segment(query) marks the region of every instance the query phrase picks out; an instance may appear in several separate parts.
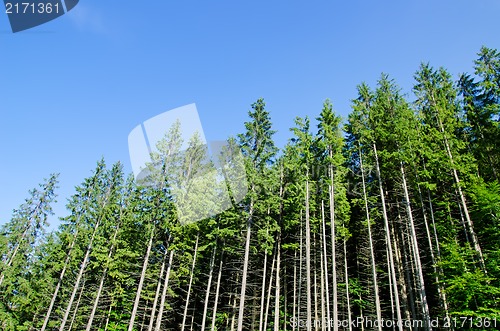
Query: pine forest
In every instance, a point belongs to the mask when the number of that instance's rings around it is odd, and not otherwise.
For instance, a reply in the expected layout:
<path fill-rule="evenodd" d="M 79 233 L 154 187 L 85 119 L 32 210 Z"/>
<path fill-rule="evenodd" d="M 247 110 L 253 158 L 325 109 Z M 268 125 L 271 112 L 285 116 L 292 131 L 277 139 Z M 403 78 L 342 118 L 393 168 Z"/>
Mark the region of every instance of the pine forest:
<path fill-rule="evenodd" d="M 206 170 L 199 138 L 193 135 L 185 152 L 179 151 L 183 142 L 175 125 L 164 135 L 153 158 L 160 170 L 147 173 L 156 185 L 146 185 L 124 172 L 120 163 L 111 165 L 100 159 L 89 176 L 75 188 L 57 229 L 49 231 L 48 221 L 58 194 L 58 174 L 52 174 L 33 190 L 0 229 L 0 326 L 2 330 L 202 331 L 395 330 L 500 330 L 500 51 L 483 46 L 474 62 L 474 72 L 458 74 L 424 63 L 415 71 L 412 91 L 402 91 L 390 76 L 382 73 L 374 87 L 360 83 L 347 118 L 341 118 L 327 99 L 315 118 L 297 117 L 285 147 L 276 147 L 271 114 L 263 98 L 250 105 L 244 132 L 228 140 L 228 147 L 242 152 L 248 189 L 243 199 L 217 215 L 189 223 L 191 210 L 173 202 L 172 180 L 187 180 Z M 210 209 L 218 201 L 205 194 L 205 188 L 216 182 L 207 177 L 186 194 L 200 202 L 196 208 Z"/>

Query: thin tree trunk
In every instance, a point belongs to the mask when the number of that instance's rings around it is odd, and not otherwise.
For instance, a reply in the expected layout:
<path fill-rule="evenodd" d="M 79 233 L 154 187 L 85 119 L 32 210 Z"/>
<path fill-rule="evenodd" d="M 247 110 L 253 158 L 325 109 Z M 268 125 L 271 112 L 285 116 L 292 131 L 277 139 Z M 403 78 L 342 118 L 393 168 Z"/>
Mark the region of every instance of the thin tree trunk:
<path fill-rule="evenodd" d="M 109 324 L 111 312 L 112 311 L 113 301 L 114 300 L 112 296 L 108 312 L 106 317 L 105 328 L 104 326 L 104 331 L 108 331 L 107 330 Z"/>
<path fill-rule="evenodd" d="M 69 301 L 64 315 L 59 329 L 61 331 L 63 331 L 67 321 L 76 293 L 81 281 L 83 273 L 86 268 L 89 258 L 93 242 L 100 224 L 100 219 L 96 223 L 96 224 L 87 248 L 85 256 L 81 264 L 79 272 L 73 290 L 72 294 Z"/>
<path fill-rule="evenodd" d="M 79 306 L 81 298 L 83 293 L 85 281 L 84 281 L 80 290 L 76 304 L 71 320 L 70 325 L 68 329 L 70 331 L 72 330 L 73 325 L 75 321 L 76 315 L 78 311 Z"/>
<path fill-rule="evenodd" d="M 407 211 L 408 215 L 414 254 L 414 258 L 416 266 L 417 275 L 419 292 L 423 308 L 423 313 L 425 321 L 424 330 L 432 330 L 431 325 L 429 308 L 428 305 L 424 279 L 419 249 L 418 241 L 413 218 L 410 200 L 406 181 L 406 177 L 402 161 L 400 163 L 400 168 L 402 176 L 404 194 L 405 196 Z"/>
<path fill-rule="evenodd" d="M 207 287 L 205 296 L 203 313 L 202 318 L 202 322 L 200 330 L 203 331 L 205 330 L 206 319 L 208 310 L 208 304 L 210 296 L 210 291 L 212 284 L 212 279 L 215 260 L 215 257 L 217 245 L 215 245 L 212 252 L 212 255 L 210 263 L 209 276 L 207 284 Z"/>
<path fill-rule="evenodd" d="M 377 319 L 377 330 L 382 331 L 382 319 L 380 302 L 379 291 L 375 258 L 375 253 L 374 249 L 373 238 L 371 228 L 371 221 L 366 190 L 366 186 L 364 173 L 364 169 L 363 165 L 361 148 L 359 148 L 360 167 L 361 171 L 364 202 L 367 222 L 369 241 L 370 256 L 372 273 L 373 287 L 374 292 L 375 296 L 375 303 Z"/>
<path fill-rule="evenodd" d="M 477 236 L 475 232 L 472 220 L 469 213 L 465 196 L 462 190 L 461 184 L 456 168 L 454 164 L 454 160 L 446 134 L 444 129 L 444 125 L 438 115 L 437 120 L 444 138 L 445 148 L 451 163 L 452 171 L 460 198 L 460 199 L 467 223 L 474 247 L 479 257 L 479 262 L 480 266 L 484 273 L 487 273 L 481 247 Z"/>
<path fill-rule="evenodd" d="M 188 311 L 189 304 L 192 285 L 193 278 L 194 276 L 194 270 L 196 263 L 196 258 L 198 250 L 199 236 L 199 232 L 197 235 L 194 252 L 193 260 L 191 270 L 190 280 L 189 282 L 187 296 L 184 311 L 183 320 L 181 328 L 181 331 L 184 331 L 185 327 L 186 319 Z"/>
<path fill-rule="evenodd" d="M 156 290 L 150 315 L 150 319 L 148 327 L 148 331 L 152 331 L 155 319 L 156 312 L 156 308 L 160 294 L 161 287 L 162 283 L 162 279 L 165 268 L 167 256 L 168 248 L 168 246 L 167 246 L 163 255 L 162 263 L 159 274 L 158 279 L 157 289 Z"/>
<path fill-rule="evenodd" d="M 156 323 L 155 331 L 160 331 L 161 328 L 162 318 L 163 313 L 165 304 L 166 294 L 168 287 L 169 280 L 170 274 L 172 267 L 172 262 L 174 254 L 173 250 L 170 251 L 169 261 L 167 266 L 167 270 L 164 282 L 162 294 L 161 299 L 160 306 Z"/>
<path fill-rule="evenodd" d="M 331 232 L 331 240 L 332 262 L 332 284 L 333 306 L 333 330 L 338 331 L 338 287 L 337 283 L 336 258 L 336 235 L 335 212 L 335 203 L 334 180 L 333 166 L 330 163 L 329 168 L 330 183 L 329 186 L 329 204 L 330 210 Z M 330 158 L 333 158 L 332 149 L 329 145 L 329 154 Z"/>
<path fill-rule="evenodd" d="M 40 331 L 45 331 L 46 328 L 50 318 L 51 313 L 53 308 L 65 274 L 71 258 L 71 254 L 75 243 L 78 232 L 78 230 L 76 230 L 69 248 L 63 268 L 59 277 L 58 282 L 52 296 L 51 301 L 42 326 Z"/>
<path fill-rule="evenodd" d="M 148 268 L 149 257 L 151 252 L 153 241 L 155 228 L 153 223 L 151 230 L 150 237 L 148 244 L 144 261 L 139 282 L 138 287 L 135 298 L 131 316 L 128 327 L 128 331 L 132 331 L 134 326 L 135 320 L 140 299 L 143 285 L 146 274 L 147 266 Z"/>
<path fill-rule="evenodd" d="M 324 202 L 322 199 L 321 204 L 322 224 L 323 246 L 323 259 L 325 286 L 326 311 L 327 323 L 327 330 L 330 331 L 331 327 L 330 322 L 331 317 L 330 314 L 330 297 L 329 288 L 328 265 L 327 248 L 326 235 L 326 226 L 324 208 Z"/>
<path fill-rule="evenodd" d="M 396 223 L 391 229 L 392 239 L 394 244 L 395 252 L 394 251 L 396 267 L 398 267 L 400 288 L 401 288 L 402 307 L 406 308 L 405 311 L 407 320 L 416 319 L 415 302 L 413 294 L 413 288 L 411 276 L 408 265 L 412 262 L 408 261 L 409 255 L 406 250 L 406 242 L 404 239 L 404 233 L 400 230 L 396 233 L 395 227 L 398 225 Z M 398 217 L 399 223 L 403 224 L 399 210 L 399 202 L 398 205 Z M 409 292 L 406 285 L 410 286 Z M 403 249 L 403 253 L 401 253 L 401 248 Z"/>
<path fill-rule="evenodd" d="M 431 218 L 431 222 L 433 229 L 433 233 L 435 241 L 437 257 L 438 261 L 440 261 L 441 257 L 439 239 L 437 234 L 437 230 L 435 222 L 434 212 L 431 195 L 429 189 L 427 189 L 427 193 L 429 202 L 429 206 Z M 447 305 L 446 293 L 444 290 L 444 286 L 445 285 L 440 282 L 439 281 L 438 285 L 442 288 L 441 292 L 442 298 L 442 304 L 445 311 L 445 315 L 448 320 L 449 320 L 448 304 Z M 439 266 L 439 272 L 442 276 L 444 274 L 443 270 L 441 266 Z"/>
<path fill-rule="evenodd" d="M 222 250 L 221 254 L 218 273 L 215 297 L 212 319 L 211 331 L 215 331 L 215 327 L 216 317 L 218 305 L 219 294 L 221 281 L 223 262 L 223 252 Z M 200 331 L 204 331 L 203 327 Z"/>
<path fill-rule="evenodd" d="M 293 308 L 292 317 L 293 321 L 292 326 L 292 330 L 295 331 L 296 327 L 297 315 L 296 316 L 297 310 L 297 268 L 296 264 L 297 260 L 297 252 L 295 249 L 294 256 L 294 264 L 293 262 L 294 267 L 293 286 L 293 305 L 292 310 Z"/>
<path fill-rule="evenodd" d="M 349 330 L 351 331 L 352 329 L 351 323 L 352 321 L 351 310 L 350 305 L 349 278 L 348 273 L 347 256 L 346 241 L 348 241 L 344 238 L 343 242 L 344 256 L 344 264 L 345 280 L 346 292 L 347 304 L 348 316 Z"/>
<path fill-rule="evenodd" d="M 236 318 L 236 314 L 237 300 L 236 293 L 234 296 L 232 308 L 232 314 L 231 327 L 231 331 L 233 331 L 235 330 Z M 237 277 L 236 281 L 237 285 L 239 280 L 238 278 L 240 277 Z"/>
<path fill-rule="evenodd" d="M 280 191 L 279 196 L 280 200 L 279 219 L 279 227 L 277 235 L 277 252 L 276 261 L 277 265 L 276 269 L 275 292 L 274 331 L 279 331 L 280 305 L 280 284 L 281 254 L 281 230 L 282 226 L 283 206 L 283 197 L 284 193 L 283 180 L 284 176 L 283 171 L 283 164 L 280 164 Z M 286 311 L 285 311 L 284 318 L 286 326 Z M 286 290 L 285 292 L 285 298 L 287 295 Z M 286 310 L 286 302 L 285 304 L 285 310 Z"/>
<path fill-rule="evenodd" d="M 278 234 L 277 245 L 276 269 L 275 292 L 275 299 L 274 324 L 274 331 L 279 331 L 280 305 L 280 279 L 281 257 L 281 233 L 279 230 Z M 283 315 L 286 316 L 286 314 Z M 285 295 L 286 297 L 286 292 Z"/>
<path fill-rule="evenodd" d="M 302 278 L 303 270 L 303 242 L 304 242 L 303 238 L 302 217 L 302 209 L 301 211 L 301 215 L 300 234 L 299 263 L 299 276 L 298 287 L 297 308 L 297 319 L 301 319 L 301 311 L 302 305 L 301 307 L 302 297 L 302 288 L 303 282 Z"/>
<path fill-rule="evenodd" d="M 318 311 L 318 296 L 317 275 L 317 247 L 316 249 L 317 243 L 316 236 L 314 233 L 313 240 L 314 258 L 313 262 L 313 266 L 314 272 L 313 270 L 314 288 L 314 328 L 316 331 L 318 330 L 318 326 L 316 322 L 319 320 Z"/>
<path fill-rule="evenodd" d="M 243 325 L 245 302 L 245 295 L 246 289 L 248 268 L 249 262 L 250 243 L 251 235 L 251 228 L 253 213 L 253 199 L 250 203 L 249 216 L 247 222 L 247 229 L 245 249 L 242 278 L 239 309 L 238 318 L 238 322 L 237 331 L 243 331 Z M 252 192 L 254 190 L 252 186 Z"/>
<path fill-rule="evenodd" d="M 90 331 L 97 308 L 99 303 L 100 297 L 102 293 L 104 282 L 107 274 L 108 266 L 108 262 L 106 262 L 106 265 L 103 272 L 101 277 L 97 294 L 95 299 L 94 302 L 91 313 L 87 324 L 86 331 Z M 107 257 L 107 261 L 110 261 L 113 253 L 114 247 L 114 243 L 116 239 L 118 231 L 119 231 L 119 225 L 118 225 L 115 230 L 111 243 L 112 243 Z"/>
<path fill-rule="evenodd" d="M 325 298 L 325 282 L 324 267 L 323 242 L 324 238 L 321 239 L 320 260 L 320 294 L 321 320 L 320 318 L 321 324 L 321 330 L 325 330 L 325 326 L 326 314 L 325 307 L 326 303 Z"/>
<path fill-rule="evenodd" d="M 259 319 L 259 331 L 263 331 L 264 315 L 264 309 L 263 309 L 265 301 L 266 286 L 267 270 L 267 261 L 268 257 L 267 250 L 265 250 L 264 253 L 264 259 L 263 272 L 262 283 L 261 296 L 260 307 L 261 307 Z M 268 234 L 269 230 L 267 228 L 266 230 L 266 234 Z"/>
<path fill-rule="evenodd" d="M 377 144 L 373 143 L 373 147 L 376 164 L 376 170 L 379 183 L 379 187 L 381 198 L 382 208 L 385 227 L 388 248 L 389 262 L 391 270 L 395 304 L 395 305 L 399 331 L 403 331 L 403 322 L 401 314 L 399 298 L 394 261 L 391 238 L 387 213 L 384 193 L 381 176 L 376 145 Z"/>
<path fill-rule="evenodd" d="M 393 279 L 392 274 L 391 265 L 389 261 L 389 250 L 387 244 L 386 246 L 386 250 L 387 268 L 389 284 L 389 288 L 391 307 L 391 318 L 394 322 L 396 316 L 395 311 L 394 297 L 393 288 Z M 393 326 L 392 329 L 395 330 L 395 326 Z"/>
<path fill-rule="evenodd" d="M 310 249 L 311 245 L 310 230 L 310 225 L 309 202 L 309 185 L 308 172 L 306 175 L 306 196 L 305 200 L 306 226 L 306 242 L 305 246 L 306 250 L 306 284 L 307 288 L 306 295 L 307 321 L 310 323 L 306 323 L 306 327 L 307 331 L 311 331 L 312 330 L 310 321 L 312 321 L 312 307 L 311 288 L 312 284 L 311 279 L 311 254 Z"/>
<path fill-rule="evenodd" d="M 265 309 L 265 315 L 264 319 L 263 330 L 267 330 L 267 326 L 268 316 L 270 305 L 270 300 L 272 287 L 272 283 L 274 271 L 276 260 L 276 256 L 277 255 L 273 254 L 273 258 L 270 276 L 268 287 L 267 295 L 267 299 Z M 261 306 L 262 310 L 263 306 Z"/>

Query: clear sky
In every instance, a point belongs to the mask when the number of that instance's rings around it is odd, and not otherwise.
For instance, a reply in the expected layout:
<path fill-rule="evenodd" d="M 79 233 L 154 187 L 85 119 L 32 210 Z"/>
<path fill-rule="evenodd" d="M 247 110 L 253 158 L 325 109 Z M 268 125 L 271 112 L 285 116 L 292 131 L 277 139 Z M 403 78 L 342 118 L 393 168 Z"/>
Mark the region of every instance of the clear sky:
<path fill-rule="evenodd" d="M 272 115 L 278 146 L 284 146 L 295 116 L 317 117 L 324 99 L 331 98 L 336 111 L 345 117 L 349 112 L 350 100 L 356 96 L 356 85 L 364 81 L 373 86 L 382 71 L 390 74 L 406 92 L 411 93 L 414 73 L 422 61 L 448 68 L 455 77 L 463 71 L 471 72 L 476 54 L 481 46 L 500 48 L 500 0 L 341 1 L 337 0 L 159 0 L 141 1 L 81 0 L 78 6 L 62 17 L 33 29 L 12 34 L 5 12 L 0 12 L 0 174 L 0 225 L 9 220 L 13 209 L 22 203 L 30 190 L 52 172 L 60 172 L 59 202 L 54 208 L 56 215 L 50 219 L 52 226 L 58 225 L 57 217 L 66 215 L 64 204 L 79 183 L 90 174 L 99 158 L 104 157 L 109 164 L 121 160 L 127 173 L 131 171 L 127 142 L 128 133 L 140 123 L 167 110 L 195 102 L 208 140 L 219 140 L 241 132 L 251 103 L 263 96 Z"/>

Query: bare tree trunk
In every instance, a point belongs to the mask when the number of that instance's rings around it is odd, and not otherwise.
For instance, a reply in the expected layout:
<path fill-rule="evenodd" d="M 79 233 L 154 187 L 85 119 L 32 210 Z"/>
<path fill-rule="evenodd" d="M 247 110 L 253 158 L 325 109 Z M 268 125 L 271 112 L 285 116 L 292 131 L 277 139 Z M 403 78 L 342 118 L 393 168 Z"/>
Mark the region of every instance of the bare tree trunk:
<path fill-rule="evenodd" d="M 326 312 L 327 322 L 327 330 L 330 331 L 331 327 L 330 322 L 331 318 L 330 313 L 330 297 L 329 288 L 328 265 L 327 248 L 326 235 L 326 226 L 324 208 L 324 203 L 322 199 L 321 204 L 322 224 L 323 246 L 323 258 L 325 285 Z"/>
<path fill-rule="evenodd" d="M 393 287 L 393 280 L 391 266 L 389 260 L 389 250 L 386 244 L 386 250 L 387 268 L 389 284 L 390 299 L 391 305 L 391 320 L 395 321 L 395 315 L 396 317 L 395 310 L 394 298 Z M 395 326 L 393 326 L 392 330 L 395 330 Z"/>
<path fill-rule="evenodd" d="M 212 255 L 210 263 L 209 276 L 207 284 L 207 287 L 205 296 L 203 313 L 202 318 L 202 322 L 200 330 L 204 331 L 205 327 L 208 308 L 208 304 L 210 296 L 210 291 L 212 284 L 212 279 L 215 260 L 215 257 L 217 245 L 215 245 L 212 252 Z"/>
<path fill-rule="evenodd" d="M 302 304 L 301 306 L 302 298 L 302 289 L 303 281 L 302 277 L 303 271 L 303 242 L 304 242 L 303 238 L 302 217 L 302 209 L 301 211 L 301 216 L 300 233 L 299 264 L 299 276 L 298 287 L 297 308 L 297 319 L 301 319 L 301 314 Z"/>
<path fill-rule="evenodd" d="M 391 272 L 394 294 L 395 305 L 398 324 L 399 331 L 403 331 L 403 322 L 401 314 L 397 282 L 393 255 L 392 244 L 389 226 L 389 222 L 387 214 L 385 199 L 380 170 L 377 151 L 375 142 L 373 143 L 373 147 L 376 164 L 376 170 L 379 183 L 379 187 L 381 198 L 382 208 L 385 227 L 387 241 L 389 261 Z"/>
<path fill-rule="evenodd" d="M 333 166 L 330 163 L 329 168 L 330 183 L 329 188 L 329 204 L 330 210 L 331 232 L 331 240 L 332 262 L 332 284 L 333 306 L 333 330 L 338 331 L 338 291 L 337 278 L 336 263 L 337 265 L 336 256 L 336 235 L 335 212 L 335 203 L 334 180 Z M 329 147 L 329 155 L 331 159 L 333 156 L 331 147 Z"/>
<path fill-rule="evenodd" d="M 325 298 L 325 290 L 324 259 L 323 251 L 324 245 L 323 246 L 324 241 L 324 238 L 321 239 L 320 260 L 320 296 L 321 318 L 321 330 L 325 330 L 325 326 L 326 314 L 325 307 L 326 303 Z"/>
<path fill-rule="evenodd" d="M 111 243 L 111 246 L 107 257 L 107 261 L 103 272 L 101 277 L 97 294 L 95 299 L 94 302 L 91 313 L 87 324 L 86 331 L 90 331 L 96 311 L 98 307 L 99 302 L 102 292 L 105 279 L 107 274 L 108 266 L 108 261 L 110 261 L 114 250 L 114 243 L 116 239 L 118 231 L 119 231 L 119 225 L 118 225 L 115 230 Z"/>
<path fill-rule="evenodd" d="M 266 290 L 267 266 L 267 262 L 268 256 L 267 251 L 268 250 L 264 251 L 264 257 L 263 274 L 262 281 L 261 298 L 260 307 L 261 307 L 259 319 L 259 331 L 262 331 L 264 326 L 263 327 L 264 319 L 264 310 L 265 296 Z M 268 234 L 269 230 L 267 228 L 266 230 L 266 234 Z"/>
<path fill-rule="evenodd" d="M 104 331 L 107 331 L 108 325 L 109 325 L 110 317 L 113 305 L 113 301 L 114 299 L 112 296 L 110 304 L 106 318 L 105 327 L 104 326 Z"/>
<path fill-rule="evenodd" d="M 237 302 L 236 293 L 234 296 L 232 308 L 232 314 L 231 327 L 231 331 L 233 331 L 235 330 L 236 318 L 236 312 Z M 237 276 L 237 280 L 236 282 L 237 284 L 239 280 Z"/>
<path fill-rule="evenodd" d="M 402 305 L 402 309 L 405 308 L 406 318 L 407 320 L 416 319 L 415 302 L 413 294 L 413 286 L 410 272 L 408 266 L 412 263 L 405 246 L 406 242 L 404 239 L 404 233 L 400 230 L 396 233 L 395 227 L 398 225 L 396 223 L 391 229 L 392 239 L 394 246 L 394 251 L 395 261 L 399 274 L 399 283 L 401 291 Z M 400 224 L 403 224 L 399 210 L 399 202 L 398 205 L 398 219 Z M 408 291 L 407 284 L 410 288 Z M 403 251 L 401 254 L 401 247 Z"/>
<path fill-rule="evenodd" d="M 51 313 L 53 308 L 65 274 L 71 258 L 71 254 L 78 234 L 78 229 L 77 229 L 74 234 L 73 239 L 70 245 L 66 258 L 63 268 L 59 277 L 58 282 L 52 296 L 51 301 L 42 326 L 40 331 L 45 331 L 46 328 L 50 318 Z"/>
<path fill-rule="evenodd" d="M 268 287 L 267 295 L 267 299 L 265 309 L 265 315 L 264 319 L 263 330 L 267 330 L 267 326 L 268 316 L 270 305 L 270 300 L 272 287 L 272 283 L 274 271 L 276 260 L 276 256 L 277 255 L 273 254 L 273 258 L 270 276 Z M 264 308 L 265 307 L 261 306 L 261 311 L 263 307 Z"/>
<path fill-rule="evenodd" d="M 420 298 L 422 303 L 423 309 L 423 314 L 425 321 L 424 330 L 432 330 L 431 326 L 430 315 L 427 299 L 425 288 L 425 284 L 424 279 L 419 250 L 418 241 L 415 228 L 409 195 L 406 181 L 406 177 L 402 161 L 400 164 L 400 168 L 402 176 L 404 194 L 405 196 L 407 210 L 409 221 L 409 225 L 411 233 L 411 237 L 413 246 L 414 258 L 416 266 L 417 275 Z"/>
<path fill-rule="evenodd" d="M 77 314 L 81 298 L 83 293 L 85 281 L 84 280 L 80 290 L 76 304 L 71 320 L 70 325 L 68 329 L 70 331 L 72 330 L 73 325 L 75 321 L 76 315 Z"/>
<path fill-rule="evenodd" d="M 219 266 L 218 276 L 216 290 L 215 295 L 215 299 L 213 311 L 212 320 L 211 331 L 215 331 L 215 327 L 216 317 L 218 305 L 219 294 L 221 281 L 223 262 L 223 252 L 222 250 L 221 254 Z M 204 331 L 203 327 L 200 331 Z"/>
<path fill-rule="evenodd" d="M 191 270 L 190 280 L 189 282 L 187 295 L 184 312 L 182 325 L 181 327 L 181 331 L 184 331 L 185 327 L 186 319 L 187 316 L 190 297 L 192 285 L 192 283 L 194 275 L 194 270 L 196 263 L 196 258 L 198 249 L 199 237 L 199 232 L 197 235 L 194 252 L 193 260 Z"/>
<path fill-rule="evenodd" d="M 306 175 L 306 196 L 305 200 L 306 234 L 306 242 L 305 246 L 306 250 L 306 284 L 307 288 L 306 295 L 307 320 L 306 327 L 307 331 L 311 331 L 312 313 L 312 307 L 311 288 L 312 284 L 311 279 L 311 254 L 310 249 L 311 245 L 310 228 L 309 200 L 309 185 L 308 172 Z"/>
<path fill-rule="evenodd" d="M 318 311 L 318 296 L 317 275 L 317 250 L 316 246 L 317 244 L 316 235 L 314 235 L 313 238 L 313 243 L 314 255 L 313 266 L 314 272 L 313 270 L 314 288 L 314 329 L 317 331 L 318 329 L 317 321 L 319 320 Z"/>
<path fill-rule="evenodd" d="M 293 308 L 292 317 L 294 323 L 292 323 L 292 330 L 295 331 L 296 328 L 295 323 L 297 319 L 297 314 L 296 316 L 297 310 L 297 268 L 296 264 L 297 260 L 297 252 L 295 249 L 294 256 L 294 267 L 293 286 L 293 303 L 292 310 Z"/>
<path fill-rule="evenodd" d="M 154 235 L 155 228 L 153 223 L 152 225 L 151 231 L 145 258 L 143 264 L 141 275 L 136 294 L 133 308 L 130 321 L 129 320 L 128 331 L 132 331 L 134 326 L 135 320 L 140 299 L 143 285 L 146 274 L 147 267 L 148 267 L 150 252 L 151 252 Z"/>
<path fill-rule="evenodd" d="M 367 222 L 369 242 L 370 256 L 372 273 L 373 287 L 374 292 L 375 296 L 375 303 L 377 319 L 377 330 L 382 331 L 382 319 L 380 302 L 379 291 L 377 276 L 375 257 L 374 247 L 372 234 L 371 227 L 371 221 L 366 190 L 366 187 L 364 171 L 361 148 L 359 148 L 360 167 L 361 171 L 364 202 Z"/>
<path fill-rule="evenodd" d="M 238 324 L 237 331 L 243 331 L 243 325 L 245 302 L 245 295 L 246 289 L 248 268 L 249 262 L 250 243 L 251 235 L 251 228 L 253 213 L 253 199 L 250 203 L 249 216 L 247 222 L 247 230 L 246 239 L 244 260 L 243 267 L 242 281 L 241 286 L 240 301 L 238 319 Z M 255 190 L 252 186 L 252 192 Z"/>
<path fill-rule="evenodd" d="M 351 324 L 352 320 L 350 304 L 349 279 L 348 273 L 347 256 L 346 241 L 348 241 L 344 238 L 343 242 L 344 256 L 344 264 L 345 280 L 346 292 L 347 304 L 348 316 L 349 330 L 351 331 L 352 329 Z"/>
<path fill-rule="evenodd" d="M 169 278 L 172 267 L 172 262 L 174 254 L 173 250 L 170 251 L 169 261 L 167 266 L 167 270 L 164 282 L 162 294 L 161 299 L 160 306 L 156 323 L 155 331 L 160 331 L 161 328 L 162 318 L 163 313 L 165 304 L 166 294 L 168 288 Z"/>
<path fill-rule="evenodd" d="M 461 184 L 456 168 L 454 164 L 454 160 L 445 130 L 444 131 L 444 126 L 439 116 L 436 116 L 440 129 L 443 135 L 444 139 L 445 148 L 451 163 L 452 171 L 460 198 L 460 199 L 467 223 L 474 247 L 479 257 L 479 262 L 480 266 L 484 273 L 487 273 L 481 248 L 479 242 L 478 238 L 475 232 L 472 220 L 469 213 L 465 196 L 462 190 Z"/>
<path fill-rule="evenodd" d="M 435 222 L 434 211 L 430 191 L 428 188 L 427 192 L 429 203 L 430 212 L 434 238 L 435 239 L 437 258 L 439 262 L 441 258 L 440 249 L 439 239 L 437 234 L 437 230 Z M 444 290 L 444 286 L 441 282 L 437 284 L 441 287 L 441 290 L 442 304 L 445 311 L 445 315 L 448 320 L 449 320 L 449 315 L 446 294 Z M 443 270 L 441 266 L 439 266 L 439 272 L 442 276 L 444 274 Z"/>
<path fill-rule="evenodd" d="M 195 315 L 193 314 L 192 314 L 190 326 L 190 331 L 193 331 L 194 325 L 194 319 Z"/>
<path fill-rule="evenodd" d="M 281 257 L 281 232 L 278 232 L 277 247 L 277 253 L 276 262 L 277 266 L 276 269 L 275 292 L 275 299 L 274 324 L 274 331 L 279 331 L 280 305 L 280 279 Z M 285 295 L 286 297 L 286 293 L 285 291 Z"/>
<path fill-rule="evenodd" d="M 63 331 L 67 322 L 70 312 L 76 293 L 81 281 L 83 273 L 86 268 L 89 258 L 93 242 L 100 224 L 100 220 L 98 220 L 94 228 L 91 238 L 87 247 L 85 256 L 81 264 L 79 272 L 73 290 L 72 294 L 69 301 L 64 315 L 59 329 L 61 331 Z"/>
<path fill-rule="evenodd" d="M 165 268 L 166 262 L 167 257 L 168 247 L 165 247 L 165 251 L 163 255 L 162 263 L 159 274 L 158 279 L 157 289 L 156 290 L 150 315 L 150 319 L 148 327 L 148 331 L 152 331 L 155 319 L 156 312 L 156 308 L 160 294 L 161 287 L 162 283 L 162 279 Z"/>

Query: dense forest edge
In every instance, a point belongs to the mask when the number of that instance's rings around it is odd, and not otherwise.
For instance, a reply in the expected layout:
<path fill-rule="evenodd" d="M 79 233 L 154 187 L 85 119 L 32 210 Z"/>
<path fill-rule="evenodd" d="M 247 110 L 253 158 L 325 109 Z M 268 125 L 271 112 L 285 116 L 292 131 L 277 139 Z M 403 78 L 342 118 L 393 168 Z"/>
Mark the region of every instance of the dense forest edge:
<path fill-rule="evenodd" d="M 186 182 L 208 171 L 199 137 L 192 136 L 184 153 L 178 125 L 174 125 L 157 145 L 149 186 L 124 173 L 120 163 L 109 166 L 101 159 L 90 176 L 77 186 L 58 229 L 49 232 L 47 222 L 57 195 L 58 175 L 53 174 L 34 189 L 0 230 L 0 329 L 5 330 L 125 330 L 129 331 L 200 330 L 254 331 L 281 330 L 500 330 L 500 51 L 482 46 L 474 63 L 474 73 L 459 74 L 457 81 L 445 68 L 422 64 L 415 73 L 412 101 L 386 73 L 381 75 L 375 87 L 360 83 L 348 117 L 343 121 L 328 99 L 318 111 L 317 126 L 313 126 L 310 119 L 297 117 L 288 142 L 281 150 L 274 144 L 271 116 L 262 98 L 251 104 L 244 132 L 228 140 L 226 148 L 242 151 L 245 178 L 232 178 L 247 181 L 248 190 L 242 201 L 231 200 L 231 208 L 197 222 L 187 222 L 199 208 L 216 210 L 220 199 L 206 197 L 207 187 L 217 185 L 216 174 L 206 175 L 189 189 L 190 201 L 201 202 L 180 212 L 172 181 Z M 171 155 L 183 156 L 182 160 L 168 160 Z"/>

